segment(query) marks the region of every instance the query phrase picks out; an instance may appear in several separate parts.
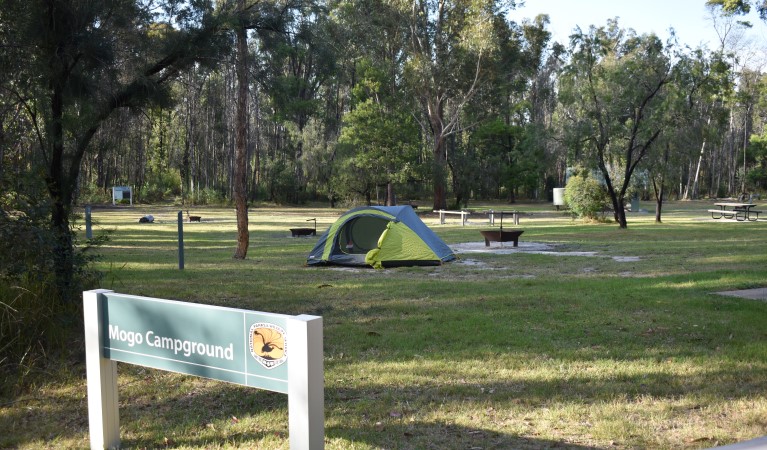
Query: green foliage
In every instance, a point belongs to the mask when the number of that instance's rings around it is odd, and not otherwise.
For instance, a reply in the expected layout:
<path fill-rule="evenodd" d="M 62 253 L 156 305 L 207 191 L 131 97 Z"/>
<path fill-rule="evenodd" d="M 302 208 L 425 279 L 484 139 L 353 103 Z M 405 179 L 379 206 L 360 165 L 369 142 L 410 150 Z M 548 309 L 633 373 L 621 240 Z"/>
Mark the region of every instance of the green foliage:
<path fill-rule="evenodd" d="M 192 203 L 196 205 L 224 205 L 226 202 L 226 196 L 212 188 L 203 188 L 195 191 L 191 199 Z"/>
<path fill-rule="evenodd" d="M 618 225 L 624 229 L 627 225 L 623 204 L 635 172 L 650 153 L 657 150 L 657 140 L 664 130 L 673 128 L 668 120 L 668 87 L 672 80 L 670 52 L 655 34 L 638 35 L 631 30 L 625 31 L 619 28 L 616 20 L 610 20 L 606 27 L 592 27 L 588 34 L 580 33 L 573 36 L 572 45 L 573 55 L 560 80 L 560 100 L 572 111 L 567 133 L 571 135 L 568 141 L 578 143 L 571 148 L 579 152 L 573 155 L 579 163 L 592 167 L 598 167 L 605 178 L 609 195 L 616 206 L 614 213 Z"/>
<path fill-rule="evenodd" d="M 312 118 L 304 128 L 300 138 L 303 145 L 303 174 L 307 182 L 307 191 L 323 195 L 333 203 L 337 194 L 331 182 L 332 175 L 337 169 L 335 162 L 335 151 L 336 143 L 334 139 L 329 137 L 321 121 Z"/>
<path fill-rule="evenodd" d="M 747 15 L 751 10 L 752 2 L 748 0 L 707 0 L 706 5 L 712 8 L 720 7 L 725 15 Z M 763 0 L 754 0 L 753 4 L 762 20 L 767 20 L 767 3 Z M 746 21 L 741 21 L 742 24 L 748 27 L 752 26 L 750 22 Z"/>
<path fill-rule="evenodd" d="M 339 138 L 338 155 L 341 159 L 340 170 L 334 176 L 333 186 L 335 191 L 347 198 L 356 194 L 368 195 L 375 186 L 391 183 L 403 183 L 413 176 L 418 155 L 419 131 L 414 119 L 404 108 L 404 100 L 389 89 L 393 82 L 386 72 L 368 60 L 363 60 L 359 64 L 360 81 L 353 90 L 355 108 L 345 116 L 345 125 Z M 358 178 L 356 182 L 352 178 Z"/>
<path fill-rule="evenodd" d="M 564 195 L 566 204 L 574 214 L 582 218 L 595 220 L 599 218 L 608 204 L 609 199 L 605 187 L 588 171 L 582 171 L 582 173 L 571 177 L 568 181 L 566 186 Z"/>
<path fill-rule="evenodd" d="M 752 189 L 763 191 L 767 190 L 767 134 L 761 135 L 751 135 L 750 144 L 748 148 L 748 156 L 755 165 L 747 172 L 747 180 L 748 186 Z"/>
<path fill-rule="evenodd" d="M 751 169 L 747 172 L 746 178 L 747 184 L 747 189 L 750 187 L 756 190 L 761 191 L 765 191 L 767 188 L 767 169 L 760 167 L 756 167 Z"/>
<path fill-rule="evenodd" d="M 86 184 L 80 188 L 78 195 L 78 203 L 84 205 L 103 204 L 111 202 L 111 198 L 110 194 L 100 187 L 93 184 Z"/>
<path fill-rule="evenodd" d="M 266 178 L 265 187 L 268 199 L 279 204 L 297 204 L 303 202 L 305 198 L 297 181 L 295 164 L 291 162 L 283 160 L 271 160 L 266 167 Z"/>
<path fill-rule="evenodd" d="M 27 186 L 30 192 L 15 191 L 7 192 L 0 199 L 0 296 L 0 377 L 0 393 L 23 388 L 29 376 L 39 372 L 52 362 L 59 353 L 65 350 L 71 340 L 62 338 L 80 332 L 80 320 L 79 303 L 62 301 L 56 282 L 56 260 L 51 249 L 55 247 L 57 236 L 49 227 L 49 205 L 44 196 L 33 189 L 42 187 L 31 181 Z M 74 256 L 73 292 L 96 286 L 99 274 L 92 270 L 92 263 L 97 258 L 92 249 L 106 242 L 106 238 L 101 237 L 77 246 Z"/>
<path fill-rule="evenodd" d="M 486 198 L 494 198 L 502 195 L 513 200 L 519 191 L 529 192 L 534 190 L 539 180 L 539 176 L 543 170 L 544 158 L 535 127 L 531 125 L 527 127 L 504 123 L 499 117 L 483 124 L 470 134 L 469 144 L 472 148 L 461 161 L 453 166 L 453 175 L 463 172 L 469 172 L 463 176 L 468 184 L 467 188 L 480 193 Z"/>
<path fill-rule="evenodd" d="M 4 337 L 0 343 L 0 395 L 25 391 L 47 369 L 61 364 L 62 359 L 71 356 L 71 349 L 68 345 L 82 333 L 80 317 L 82 313 L 77 302 L 68 302 L 54 301 L 55 292 L 53 279 L 31 274 L 10 284 L 8 279 L 0 279 L 0 335 Z"/>
<path fill-rule="evenodd" d="M 331 181 L 331 187 L 338 200 L 345 206 L 364 204 L 371 201 L 374 190 L 375 192 L 376 183 L 369 173 L 368 168 L 361 165 L 356 157 L 355 146 L 347 144 L 339 143 L 336 147 L 336 153 L 338 162 L 337 167 L 332 176 Z"/>
<path fill-rule="evenodd" d="M 147 177 L 144 186 L 141 191 L 142 200 L 146 202 L 159 202 L 173 198 L 181 195 L 182 191 L 182 181 L 180 173 L 176 170 L 170 169 L 166 170 L 151 172 Z"/>

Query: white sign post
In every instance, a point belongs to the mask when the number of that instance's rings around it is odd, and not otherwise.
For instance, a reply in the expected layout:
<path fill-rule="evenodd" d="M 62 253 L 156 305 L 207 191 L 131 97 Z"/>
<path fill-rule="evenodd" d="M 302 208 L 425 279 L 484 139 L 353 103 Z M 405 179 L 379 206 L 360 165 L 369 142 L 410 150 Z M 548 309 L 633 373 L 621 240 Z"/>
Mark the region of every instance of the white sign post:
<path fill-rule="evenodd" d="M 288 384 L 289 440 L 291 449 L 324 449 L 324 385 L 323 362 L 322 321 L 313 320 L 311 316 L 299 316 L 288 322 L 287 333 L 290 339 L 291 363 L 288 373 Z"/>
<path fill-rule="evenodd" d="M 108 290 L 92 290 L 83 293 L 90 435 L 91 449 L 120 448 L 116 362 L 125 362 L 169 371 L 205 377 L 288 394 L 290 448 L 294 450 L 315 450 L 324 448 L 324 398 L 322 317 L 304 315 L 292 316 L 118 294 Z"/>
<path fill-rule="evenodd" d="M 111 291 L 105 290 L 84 291 L 84 311 L 87 383 L 89 425 L 91 449 L 118 448 L 120 444 L 119 429 L 119 418 L 117 380 L 117 363 L 102 356 L 104 329 L 105 325 L 101 319 L 103 317 L 102 304 L 99 300 L 99 295 Z"/>

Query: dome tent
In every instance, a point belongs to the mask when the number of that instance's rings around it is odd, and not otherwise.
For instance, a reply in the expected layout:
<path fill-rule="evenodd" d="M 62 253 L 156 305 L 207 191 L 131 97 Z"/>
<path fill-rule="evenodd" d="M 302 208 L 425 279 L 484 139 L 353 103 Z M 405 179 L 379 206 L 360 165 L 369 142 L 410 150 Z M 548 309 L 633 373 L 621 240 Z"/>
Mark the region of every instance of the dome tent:
<path fill-rule="evenodd" d="M 333 264 L 351 266 L 372 266 L 376 268 L 421 265 L 438 265 L 456 258 L 453 252 L 436 234 L 423 223 L 410 206 L 385 207 L 381 206 L 372 206 L 352 209 L 343 214 L 320 238 L 308 257 L 307 265 Z"/>

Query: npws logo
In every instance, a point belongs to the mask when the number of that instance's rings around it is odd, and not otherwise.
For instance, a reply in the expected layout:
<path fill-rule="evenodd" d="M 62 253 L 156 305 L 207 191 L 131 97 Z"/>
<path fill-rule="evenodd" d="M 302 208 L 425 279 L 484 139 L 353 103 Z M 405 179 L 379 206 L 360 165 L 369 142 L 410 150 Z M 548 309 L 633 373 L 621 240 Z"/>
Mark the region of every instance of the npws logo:
<path fill-rule="evenodd" d="M 252 356 L 264 367 L 268 369 L 272 369 L 284 363 L 287 359 L 287 349 L 284 329 L 276 325 L 269 323 L 255 323 L 250 327 L 249 340 L 249 346 Z"/>

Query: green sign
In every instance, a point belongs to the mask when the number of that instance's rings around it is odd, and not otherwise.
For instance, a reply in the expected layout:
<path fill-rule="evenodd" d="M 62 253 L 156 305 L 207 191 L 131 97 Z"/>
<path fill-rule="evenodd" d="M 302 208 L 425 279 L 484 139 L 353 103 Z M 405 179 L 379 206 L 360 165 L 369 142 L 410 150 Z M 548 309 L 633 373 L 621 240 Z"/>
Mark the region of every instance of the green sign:
<path fill-rule="evenodd" d="M 234 383 L 288 394 L 288 337 L 286 333 L 288 316 L 206 305 L 112 293 L 105 293 L 102 312 L 103 358 Z"/>

